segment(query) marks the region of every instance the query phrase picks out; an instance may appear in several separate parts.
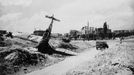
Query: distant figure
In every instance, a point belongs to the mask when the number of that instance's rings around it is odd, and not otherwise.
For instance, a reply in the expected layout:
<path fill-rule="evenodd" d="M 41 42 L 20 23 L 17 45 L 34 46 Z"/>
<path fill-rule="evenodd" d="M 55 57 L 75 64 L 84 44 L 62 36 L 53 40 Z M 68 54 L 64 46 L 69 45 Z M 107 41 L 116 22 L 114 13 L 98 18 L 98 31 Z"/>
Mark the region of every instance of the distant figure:
<path fill-rule="evenodd" d="M 102 49 L 109 48 L 108 44 L 105 42 L 98 42 L 97 40 L 96 44 L 96 48 L 97 50 L 100 49 L 101 50 Z"/>

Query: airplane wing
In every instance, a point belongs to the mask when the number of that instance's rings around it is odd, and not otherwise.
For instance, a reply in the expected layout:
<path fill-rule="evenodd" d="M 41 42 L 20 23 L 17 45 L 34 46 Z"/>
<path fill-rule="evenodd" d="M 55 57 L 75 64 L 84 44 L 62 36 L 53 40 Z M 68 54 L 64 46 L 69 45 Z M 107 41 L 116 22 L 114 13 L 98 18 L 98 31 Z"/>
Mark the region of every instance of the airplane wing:
<path fill-rule="evenodd" d="M 51 17 L 46 15 L 45 17 L 48 18 L 58 21 L 61 21 L 57 19 L 52 16 Z"/>
<path fill-rule="evenodd" d="M 51 18 L 53 17 L 48 16 L 44 16 L 47 18 Z"/>
<path fill-rule="evenodd" d="M 55 18 L 54 19 L 54 20 L 59 21 L 61 21 Z"/>

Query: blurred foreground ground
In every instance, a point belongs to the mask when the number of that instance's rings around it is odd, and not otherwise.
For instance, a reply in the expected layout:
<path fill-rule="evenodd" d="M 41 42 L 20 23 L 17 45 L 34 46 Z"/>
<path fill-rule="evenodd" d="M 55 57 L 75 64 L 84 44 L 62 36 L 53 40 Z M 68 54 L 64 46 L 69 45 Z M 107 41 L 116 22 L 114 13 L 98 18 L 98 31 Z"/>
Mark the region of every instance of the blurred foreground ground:
<path fill-rule="evenodd" d="M 133 75 L 134 73 L 134 39 L 130 38 L 132 39 L 125 39 L 121 45 L 119 42 L 119 40 L 106 40 L 109 46 L 109 49 L 103 50 L 104 51 L 96 50 L 94 47 L 94 41 L 84 41 L 86 42 L 81 41 L 74 41 L 71 43 L 76 44 L 76 42 L 77 42 L 77 46 L 79 46 L 79 48 L 86 48 L 76 56 L 66 58 L 65 60 L 59 63 L 55 64 L 51 66 L 38 71 L 37 71 L 34 72 L 26 75 L 30 75 L 63 75 Z"/>
<path fill-rule="evenodd" d="M 67 53 L 73 54 L 76 56 L 66 56 L 54 54 L 52 55 L 43 54 L 39 52 L 34 48 L 38 43 L 40 39 L 40 37 L 36 37 L 34 36 L 30 38 L 27 39 L 27 36 L 23 37 L 22 36 L 18 36 L 13 39 L 8 39 L 7 43 L 8 42 L 12 44 L 6 47 L 0 47 L 0 75 L 25 75 L 23 74 L 32 75 L 133 75 L 134 71 L 134 38 L 127 38 L 122 42 L 124 43 L 120 44 L 119 40 L 103 40 L 106 41 L 108 43 L 109 47 L 108 49 L 102 50 L 96 50 L 95 46 L 95 42 L 97 41 L 78 41 L 80 40 L 69 42 L 71 43 L 64 43 L 60 40 L 55 39 L 51 39 L 49 43 L 57 50 L 60 51 Z"/>
<path fill-rule="evenodd" d="M 119 44 L 119 41 L 115 40 L 114 41 L 112 40 L 107 41 L 110 46 L 110 48 L 103 51 L 101 51 L 96 55 L 95 56 L 93 59 L 94 60 L 89 60 L 87 62 L 83 62 L 83 63 L 70 70 L 63 74 L 64 75 L 133 75 L 134 73 L 134 39 L 125 39 L 122 44 Z M 88 59 L 88 57 L 86 58 Z"/>

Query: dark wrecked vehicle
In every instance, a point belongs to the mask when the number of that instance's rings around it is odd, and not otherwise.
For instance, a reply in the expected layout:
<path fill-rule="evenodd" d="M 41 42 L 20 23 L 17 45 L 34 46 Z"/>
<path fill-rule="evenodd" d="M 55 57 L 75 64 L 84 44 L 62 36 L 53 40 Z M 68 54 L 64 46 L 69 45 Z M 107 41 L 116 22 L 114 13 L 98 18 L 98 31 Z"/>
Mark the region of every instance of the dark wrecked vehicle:
<path fill-rule="evenodd" d="M 101 50 L 104 49 L 109 48 L 108 44 L 106 42 L 102 41 L 96 41 L 96 48 L 97 50 Z"/>

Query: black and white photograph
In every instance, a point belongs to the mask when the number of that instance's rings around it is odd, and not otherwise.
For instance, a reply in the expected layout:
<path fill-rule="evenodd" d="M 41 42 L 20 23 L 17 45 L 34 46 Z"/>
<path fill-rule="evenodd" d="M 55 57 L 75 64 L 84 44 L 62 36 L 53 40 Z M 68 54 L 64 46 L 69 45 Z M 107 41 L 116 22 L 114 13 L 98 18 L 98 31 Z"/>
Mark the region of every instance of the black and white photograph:
<path fill-rule="evenodd" d="M 0 0 L 0 75 L 134 75 L 134 0 Z"/>

